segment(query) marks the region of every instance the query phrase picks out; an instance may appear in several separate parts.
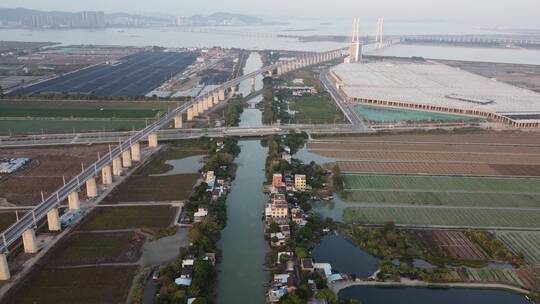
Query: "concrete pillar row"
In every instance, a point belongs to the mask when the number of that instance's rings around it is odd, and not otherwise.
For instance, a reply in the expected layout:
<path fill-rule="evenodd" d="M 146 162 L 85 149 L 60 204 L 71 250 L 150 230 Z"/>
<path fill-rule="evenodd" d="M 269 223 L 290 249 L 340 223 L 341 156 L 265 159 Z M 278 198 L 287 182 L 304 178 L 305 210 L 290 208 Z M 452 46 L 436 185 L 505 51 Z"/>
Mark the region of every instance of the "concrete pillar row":
<path fill-rule="evenodd" d="M 178 115 L 174 117 L 174 128 L 176 129 L 178 129 L 182 128 L 183 121 L 182 120 L 182 116 L 180 115 Z"/>
<path fill-rule="evenodd" d="M 35 230 L 32 228 L 30 228 L 24 231 L 22 236 L 23 238 L 23 242 L 24 252 L 27 253 L 33 254 L 38 252 L 38 248 L 37 241 L 35 233 Z"/>
<path fill-rule="evenodd" d="M 132 167 L 132 163 L 131 154 L 130 150 L 126 150 L 122 152 L 122 166 L 126 168 L 128 168 Z"/>
<path fill-rule="evenodd" d="M 71 192 L 68 196 L 68 206 L 69 210 L 80 210 L 80 204 L 78 192 L 74 191 L 75 192 Z"/>
<path fill-rule="evenodd" d="M 94 198 L 98 196 L 97 185 L 95 177 L 90 177 L 86 182 L 86 183 L 87 196 L 90 198 Z"/>
<path fill-rule="evenodd" d="M 150 148 L 157 148 L 158 146 L 158 137 L 156 133 L 153 133 L 149 135 L 148 139 L 148 143 Z"/>
<path fill-rule="evenodd" d="M 111 185 L 113 181 L 111 166 L 109 165 L 105 165 L 102 169 L 102 183 L 105 185 Z"/>
<path fill-rule="evenodd" d="M 122 172 L 121 159 L 119 158 L 114 158 L 112 162 L 113 170 L 113 175 L 116 176 L 121 176 Z"/>
<path fill-rule="evenodd" d="M 199 115 L 204 113 L 205 109 L 204 111 L 204 100 L 200 100 L 197 104 L 197 109 L 199 110 L 197 110 Z"/>
<path fill-rule="evenodd" d="M 61 225 L 59 217 L 58 209 L 57 208 L 53 208 L 47 213 L 47 217 L 48 227 L 49 231 L 60 231 L 61 229 Z"/>
<path fill-rule="evenodd" d="M 211 105 L 209 103 L 208 98 L 204 97 L 206 98 L 203 98 L 201 102 L 203 111 L 205 112 L 209 109 Z"/>
<path fill-rule="evenodd" d="M 192 121 L 194 116 L 193 109 L 192 107 L 191 107 L 187 109 L 187 121 Z"/>
<path fill-rule="evenodd" d="M 132 161 L 140 162 L 141 160 L 141 154 L 140 143 L 136 142 L 137 143 L 132 144 L 131 149 L 131 155 Z M 180 122 L 180 128 L 181 126 L 181 121 Z M 175 119 L 175 123 L 176 125 L 176 121 Z M 181 117 L 179 118 L 181 119 Z"/>
<path fill-rule="evenodd" d="M 7 260 L 7 255 L 6 253 L 2 253 L 1 255 L 0 253 L 0 281 L 5 281 L 10 279 L 11 277 Z"/>
<path fill-rule="evenodd" d="M 219 100 L 218 98 L 219 101 L 224 101 L 226 98 L 225 90 L 226 89 L 223 88 L 219 89 L 218 96 Z"/>

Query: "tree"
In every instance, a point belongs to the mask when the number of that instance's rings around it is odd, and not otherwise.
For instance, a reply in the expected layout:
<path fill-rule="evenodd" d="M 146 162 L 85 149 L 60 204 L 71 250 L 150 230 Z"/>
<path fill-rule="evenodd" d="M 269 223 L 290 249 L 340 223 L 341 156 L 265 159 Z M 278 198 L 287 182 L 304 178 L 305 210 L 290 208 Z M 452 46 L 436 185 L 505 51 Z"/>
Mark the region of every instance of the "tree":
<path fill-rule="evenodd" d="M 336 295 L 330 290 L 331 289 L 326 288 L 319 291 L 316 296 L 317 299 L 322 299 L 326 300 L 329 304 L 338 304 Z"/>
<path fill-rule="evenodd" d="M 273 221 L 273 222 L 270 223 L 269 228 L 269 232 L 272 233 L 276 233 L 280 232 L 280 228 L 278 223 L 277 225 L 277 223 Z"/>
<path fill-rule="evenodd" d="M 343 178 L 341 174 L 341 170 L 339 166 L 339 165 L 336 164 L 332 169 L 332 180 L 336 191 L 340 191 L 343 190 Z"/>

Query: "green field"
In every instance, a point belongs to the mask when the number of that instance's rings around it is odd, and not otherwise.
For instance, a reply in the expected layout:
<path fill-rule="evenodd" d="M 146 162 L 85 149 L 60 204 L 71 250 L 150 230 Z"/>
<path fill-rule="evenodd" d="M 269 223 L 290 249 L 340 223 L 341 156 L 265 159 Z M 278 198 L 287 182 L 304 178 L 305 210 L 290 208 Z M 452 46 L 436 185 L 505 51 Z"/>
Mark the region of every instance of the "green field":
<path fill-rule="evenodd" d="M 510 284 L 519 286 L 524 287 L 526 286 L 514 269 L 484 269 L 470 268 L 466 268 L 465 272 L 470 280 L 477 282 L 505 282 Z"/>
<path fill-rule="evenodd" d="M 39 101 L 33 100 L 27 101 L 23 100 L 19 101 L 0 100 L 0 135 L 38 133 L 80 132 L 91 131 L 110 131 L 140 129 L 146 126 L 146 122 L 150 123 L 161 114 L 179 105 L 179 103 L 122 101 Z"/>
<path fill-rule="evenodd" d="M 365 203 L 398 204 L 425 205 L 479 206 L 506 207 L 540 207 L 540 179 L 498 178 L 453 177 L 431 176 L 379 175 L 378 175 L 345 175 L 345 191 L 341 196 L 345 201 Z"/>
<path fill-rule="evenodd" d="M 431 208 L 391 207 L 349 207 L 344 210 L 343 218 L 345 222 L 350 223 L 383 224 L 387 222 L 394 222 L 401 225 L 424 226 L 472 227 L 505 227 L 528 228 L 540 228 L 540 210 L 484 209 L 454 208 L 445 208 L 441 207 Z"/>
<path fill-rule="evenodd" d="M 66 118 L 129 118 L 133 119 L 138 118 L 154 118 L 160 113 L 167 111 L 167 109 L 176 107 L 178 103 L 152 102 L 118 102 L 96 101 L 18 101 L 0 100 L 0 117 L 38 117 L 43 118 L 47 117 Z"/>
<path fill-rule="evenodd" d="M 493 178 L 471 177 L 428 176 L 387 175 L 345 175 L 345 189 L 406 189 L 429 190 L 456 190 L 486 192 L 533 192 L 540 193 L 540 179 L 514 178 Z"/>
<path fill-rule="evenodd" d="M 290 109 L 297 112 L 291 122 L 292 123 L 308 123 L 319 124 L 348 123 L 341 111 L 327 93 L 316 96 L 294 97 L 289 98 L 290 105 Z"/>
<path fill-rule="evenodd" d="M 61 266 L 82 265 L 119 262 L 134 262 L 138 257 L 137 252 L 131 251 L 134 232 L 112 232 L 110 233 L 76 233 L 71 235 L 66 241 L 62 243 L 53 255 L 49 265 Z"/>
<path fill-rule="evenodd" d="M 52 133 L 63 133 L 97 131 L 116 131 L 138 129 L 143 129 L 146 125 L 146 120 L 37 120 L 29 119 L 27 120 L 0 120 L 0 135 L 29 134 Z M 148 123 L 152 122 L 150 119 Z"/>
<path fill-rule="evenodd" d="M 164 205 L 157 206 L 144 206 L 122 207 L 99 207 L 93 210 L 86 218 L 84 223 L 80 226 L 79 230 L 87 231 L 98 230 L 138 229 L 141 228 L 162 228 L 169 227 L 178 209 L 173 207 Z"/>
<path fill-rule="evenodd" d="M 515 253 L 523 253 L 527 262 L 531 263 L 531 264 L 540 266 L 540 232 L 499 232 L 495 235 L 501 240 Z"/>

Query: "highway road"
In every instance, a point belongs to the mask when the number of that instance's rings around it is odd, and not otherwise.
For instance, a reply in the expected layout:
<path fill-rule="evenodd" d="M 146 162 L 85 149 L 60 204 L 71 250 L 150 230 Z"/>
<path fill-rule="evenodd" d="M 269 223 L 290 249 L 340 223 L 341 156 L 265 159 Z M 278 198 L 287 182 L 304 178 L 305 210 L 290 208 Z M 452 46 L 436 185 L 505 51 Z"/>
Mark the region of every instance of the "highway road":
<path fill-rule="evenodd" d="M 0 252 L 4 253 L 8 251 L 10 245 L 17 241 L 27 229 L 35 227 L 37 222 L 46 217 L 48 212 L 59 205 L 66 199 L 71 192 L 78 191 L 85 182 L 92 177 L 97 176 L 100 170 L 111 163 L 113 159 L 121 156 L 122 152 L 130 148 L 132 144 L 146 140 L 148 136 L 159 131 L 162 128 L 170 123 L 177 116 L 187 111 L 187 109 L 204 99 L 207 96 L 202 96 L 184 104 L 163 116 L 156 121 L 145 128 L 132 134 L 132 136 L 126 139 L 114 148 L 107 154 L 68 182 L 55 192 L 38 204 L 32 211 L 28 212 L 2 233 L 0 241 Z M 277 69 L 280 64 L 276 63 L 240 77 L 226 82 L 214 90 L 211 94 L 237 85 L 243 81 Z M 320 52 L 312 55 L 315 56 L 321 56 Z M 296 68 L 302 68 L 299 64 Z M 233 133 L 225 135 L 237 135 Z"/>
<path fill-rule="evenodd" d="M 336 103 L 354 127 L 361 130 L 366 130 L 369 128 L 365 123 L 357 114 L 354 108 L 332 83 L 329 78 L 329 70 L 323 70 L 320 75 L 320 79 L 323 84 L 328 92 L 329 92 Z"/>
<path fill-rule="evenodd" d="M 369 129 L 359 129 L 348 124 L 344 125 L 341 124 L 337 125 L 294 125 L 251 127 L 235 127 L 203 129 L 163 129 L 156 131 L 160 140 L 172 140 L 197 138 L 205 136 L 210 137 L 236 136 L 241 137 L 253 137 L 264 136 L 274 134 L 285 134 L 291 131 L 302 132 L 302 131 L 313 134 L 359 133 L 375 132 Z M 111 143 L 118 143 L 127 140 L 138 132 L 134 131 L 126 131 L 124 132 L 105 132 L 54 134 L 36 135 L 13 137 L 0 137 L 0 147 L 48 146 L 51 145 L 73 145 L 88 144 Z"/>

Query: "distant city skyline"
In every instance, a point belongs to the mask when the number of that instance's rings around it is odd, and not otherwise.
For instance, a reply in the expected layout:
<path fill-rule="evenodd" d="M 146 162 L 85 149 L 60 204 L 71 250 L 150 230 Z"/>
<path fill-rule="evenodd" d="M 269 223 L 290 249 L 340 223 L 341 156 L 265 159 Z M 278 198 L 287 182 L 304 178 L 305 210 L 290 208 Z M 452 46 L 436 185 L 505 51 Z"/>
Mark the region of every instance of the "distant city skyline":
<path fill-rule="evenodd" d="M 48 10 L 80 11 L 87 10 L 102 10 L 106 12 L 118 12 L 160 14 L 164 14 L 172 16 L 186 16 L 196 14 L 208 14 L 220 11 L 253 15 L 278 20 L 294 18 L 314 18 L 331 19 L 359 17 L 366 19 L 375 19 L 379 17 L 402 21 L 406 20 L 433 21 L 442 20 L 454 22 L 463 22 L 489 26 L 499 26 L 519 28 L 534 26 L 540 28 L 540 21 L 537 17 L 540 6 L 538 0 L 514 0 L 510 6 L 507 0 L 411 0 L 407 1 L 395 0 L 381 0 L 369 2 L 349 0 L 310 0 L 309 6 L 305 6 L 305 1 L 275 0 L 270 4 L 259 1 L 245 0 L 226 0 L 217 2 L 213 0 L 198 0 L 196 4 L 173 0 L 101 0 L 89 2 L 85 1 L 61 0 L 4 0 L 1 6 L 10 8 L 21 7 L 33 9 Z"/>

